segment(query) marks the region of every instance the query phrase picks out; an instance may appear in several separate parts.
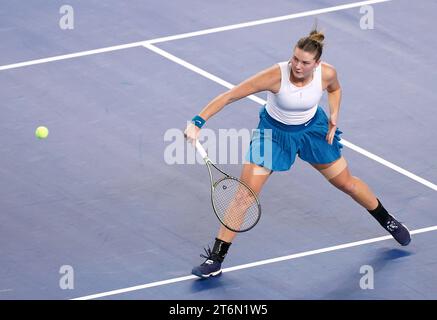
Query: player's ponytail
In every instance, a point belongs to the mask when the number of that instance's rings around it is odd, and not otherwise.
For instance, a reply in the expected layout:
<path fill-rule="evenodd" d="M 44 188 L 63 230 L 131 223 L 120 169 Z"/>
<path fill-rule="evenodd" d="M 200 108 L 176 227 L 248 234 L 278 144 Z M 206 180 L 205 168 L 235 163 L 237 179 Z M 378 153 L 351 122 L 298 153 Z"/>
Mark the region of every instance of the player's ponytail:
<path fill-rule="evenodd" d="M 304 51 L 315 54 L 314 60 L 318 61 L 322 55 L 324 43 L 323 42 L 325 38 L 323 32 L 319 31 L 316 25 L 311 31 L 309 35 L 307 36 L 302 38 L 297 42 L 296 47 Z"/>

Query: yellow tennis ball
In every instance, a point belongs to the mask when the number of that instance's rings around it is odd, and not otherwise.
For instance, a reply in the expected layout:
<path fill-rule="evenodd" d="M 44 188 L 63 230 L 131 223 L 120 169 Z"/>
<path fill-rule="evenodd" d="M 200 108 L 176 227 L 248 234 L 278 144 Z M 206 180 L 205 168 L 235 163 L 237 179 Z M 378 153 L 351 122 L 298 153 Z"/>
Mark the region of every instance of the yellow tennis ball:
<path fill-rule="evenodd" d="M 47 138 L 48 134 L 49 134 L 49 130 L 46 128 L 48 127 L 40 126 L 36 129 L 35 134 L 35 136 L 40 139 L 44 139 Z"/>

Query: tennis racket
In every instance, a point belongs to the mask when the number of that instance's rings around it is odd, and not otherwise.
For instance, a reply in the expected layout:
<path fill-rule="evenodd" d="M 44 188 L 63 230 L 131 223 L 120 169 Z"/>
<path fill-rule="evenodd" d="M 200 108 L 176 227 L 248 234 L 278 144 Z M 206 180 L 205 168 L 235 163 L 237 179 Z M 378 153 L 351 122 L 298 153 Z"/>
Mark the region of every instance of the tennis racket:
<path fill-rule="evenodd" d="M 260 203 L 256 194 L 247 184 L 237 178 L 231 176 L 224 172 L 219 168 L 209 159 L 205 150 L 198 140 L 196 140 L 196 149 L 202 157 L 205 162 L 209 172 L 211 187 L 211 199 L 213 210 L 222 225 L 231 231 L 236 232 L 245 232 L 253 228 L 259 221 L 261 214 L 261 208 Z M 212 170 L 218 171 L 222 176 L 214 181 Z"/>

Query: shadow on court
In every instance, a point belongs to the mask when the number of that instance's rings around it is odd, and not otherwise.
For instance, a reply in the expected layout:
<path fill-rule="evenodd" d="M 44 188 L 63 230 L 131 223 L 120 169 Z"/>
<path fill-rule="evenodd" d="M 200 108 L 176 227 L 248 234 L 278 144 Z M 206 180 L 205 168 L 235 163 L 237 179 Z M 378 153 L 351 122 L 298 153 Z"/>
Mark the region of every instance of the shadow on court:
<path fill-rule="evenodd" d="M 386 274 L 395 271 L 397 260 L 413 255 L 414 253 L 406 249 L 388 249 L 384 248 L 376 251 L 374 258 L 368 261 L 361 261 L 362 265 L 366 265 L 372 267 L 373 271 L 373 276 L 375 280 L 375 287 L 377 286 L 384 285 L 384 279 Z M 320 298 L 323 299 L 344 299 L 365 298 L 365 290 L 360 287 L 360 277 L 364 277 L 364 274 L 358 274 L 354 271 L 360 269 L 355 265 L 349 275 L 353 275 L 345 278 L 342 282 L 337 285 L 335 289 Z M 378 297 L 372 296 L 371 299 L 378 299 Z M 367 291 L 371 291 L 369 288 Z"/>
<path fill-rule="evenodd" d="M 220 274 L 219 276 L 202 279 L 200 278 L 192 282 L 190 290 L 192 293 L 199 292 L 212 289 L 217 288 L 224 286 L 225 282 L 226 282 L 224 278 L 223 279 L 223 274 Z"/>

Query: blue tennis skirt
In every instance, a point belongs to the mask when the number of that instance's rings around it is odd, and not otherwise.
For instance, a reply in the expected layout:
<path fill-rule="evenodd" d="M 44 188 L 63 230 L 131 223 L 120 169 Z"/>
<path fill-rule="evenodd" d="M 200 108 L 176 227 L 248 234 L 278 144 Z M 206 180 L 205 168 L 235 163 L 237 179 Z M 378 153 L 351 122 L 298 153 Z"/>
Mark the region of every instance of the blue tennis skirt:
<path fill-rule="evenodd" d="M 287 125 L 280 122 L 271 117 L 263 106 L 260 110 L 259 115 L 260 119 L 257 129 L 253 130 L 252 137 L 249 149 L 246 155 L 246 161 L 250 162 L 274 171 L 288 171 L 294 162 L 297 154 L 304 161 L 314 164 L 326 164 L 335 161 L 341 157 L 341 148 L 344 146 L 339 142 L 342 132 L 337 128 L 333 142 L 331 145 L 325 140 L 329 129 L 328 118 L 323 109 L 319 105 L 315 115 L 311 120 L 301 125 Z"/>

